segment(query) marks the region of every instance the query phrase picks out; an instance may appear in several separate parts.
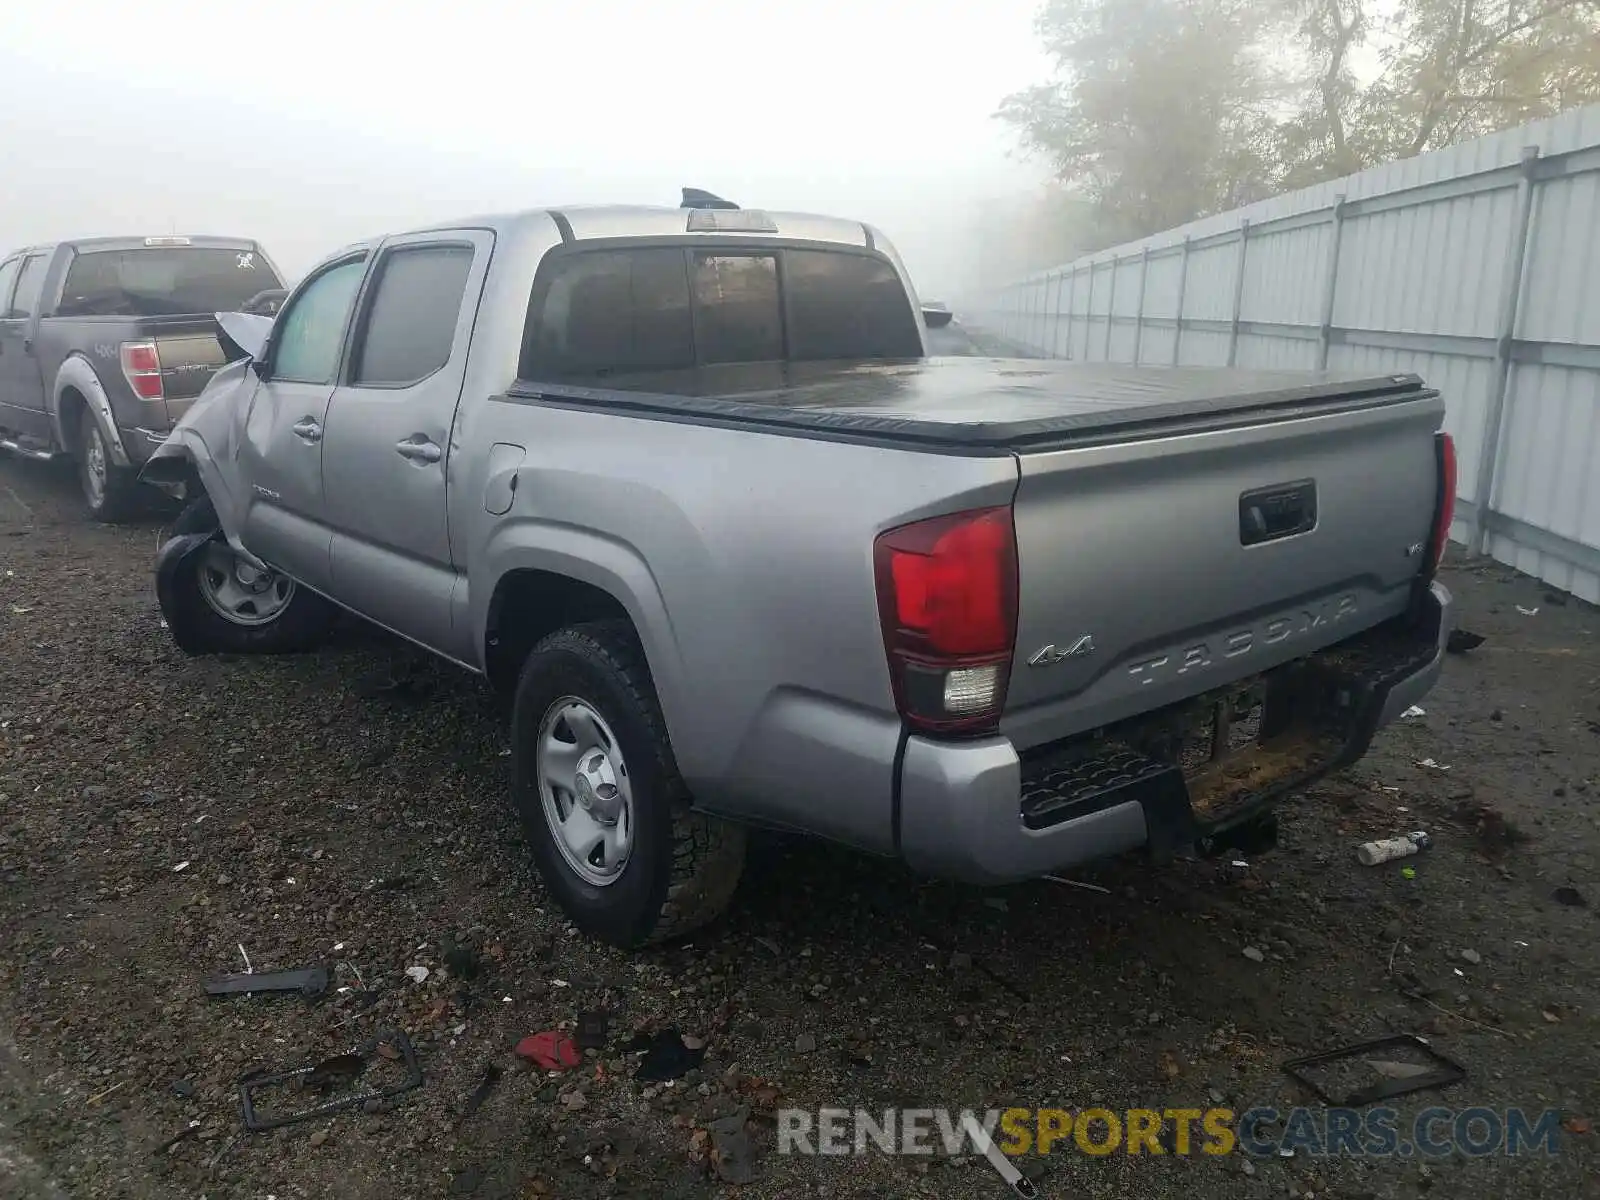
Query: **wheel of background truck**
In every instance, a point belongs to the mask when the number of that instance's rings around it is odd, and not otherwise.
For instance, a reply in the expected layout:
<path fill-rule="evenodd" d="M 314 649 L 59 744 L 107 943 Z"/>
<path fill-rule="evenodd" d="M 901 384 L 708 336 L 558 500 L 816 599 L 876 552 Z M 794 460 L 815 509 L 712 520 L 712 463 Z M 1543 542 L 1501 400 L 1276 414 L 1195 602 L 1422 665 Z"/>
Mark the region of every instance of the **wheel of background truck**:
<path fill-rule="evenodd" d="M 304 652 L 315 648 L 324 638 L 336 615 L 331 603 L 278 572 L 258 570 L 239 557 L 221 535 L 210 500 L 202 497 L 188 506 L 173 525 L 174 537 L 209 532 L 214 536 L 174 566 L 158 592 L 162 611 L 175 642 L 189 655 L 220 653 L 267 654 Z"/>
<path fill-rule="evenodd" d="M 90 516 L 97 521 L 116 523 L 127 519 L 137 508 L 139 484 L 132 470 L 114 465 L 105 437 L 93 417 L 85 413 L 81 418 L 77 461 L 80 484 Z"/>
<path fill-rule="evenodd" d="M 655 692 L 637 639 L 626 622 L 609 620 L 570 627 L 547 637 L 532 650 L 519 675 L 513 710 L 514 799 L 540 875 L 562 909 L 586 933 L 624 949 L 683 935 L 715 919 L 728 905 L 743 869 L 746 833 L 741 826 L 690 811 L 688 794 L 678 773 Z"/>

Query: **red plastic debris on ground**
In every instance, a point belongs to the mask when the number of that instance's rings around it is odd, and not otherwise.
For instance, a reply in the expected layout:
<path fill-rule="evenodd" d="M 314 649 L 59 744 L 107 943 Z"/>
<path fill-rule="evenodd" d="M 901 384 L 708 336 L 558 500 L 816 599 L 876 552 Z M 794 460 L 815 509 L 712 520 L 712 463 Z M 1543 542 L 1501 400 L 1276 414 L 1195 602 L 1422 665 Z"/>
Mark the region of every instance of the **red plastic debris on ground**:
<path fill-rule="evenodd" d="M 581 1055 L 571 1035 L 558 1031 L 547 1031 L 521 1039 L 515 1048 L 515 1054 L 546 1070 L 566 1070 L 576 1066 L 581 1062 Z"/>

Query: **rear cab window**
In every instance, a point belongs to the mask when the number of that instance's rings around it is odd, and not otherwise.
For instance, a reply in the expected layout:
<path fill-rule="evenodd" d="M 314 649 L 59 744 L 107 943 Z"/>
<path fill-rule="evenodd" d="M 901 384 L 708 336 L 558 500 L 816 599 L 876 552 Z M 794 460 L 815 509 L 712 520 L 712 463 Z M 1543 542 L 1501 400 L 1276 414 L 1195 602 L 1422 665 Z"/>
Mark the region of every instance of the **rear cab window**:
<path fill-rule="evenodd" d="M 570 251 L 554 256 L 541 268 L 528 313 L 521 377 L 578 382 L 703 365 L 828 360 L 918 358 L 923 352 L 919 319 L 893 266 L 878 255 L 841 248 L 778 248 L 701 244 Z"/>
<path fill-rule="evenodd" d="M 99 316 L 151 317 L 237 311 L 261 293 L 284 286 L 260 252 L 246 248 L 224 248 L 209 246 L 167 246 L 79 251 L 68 269 L 55 315 L 84 317 Z"/>

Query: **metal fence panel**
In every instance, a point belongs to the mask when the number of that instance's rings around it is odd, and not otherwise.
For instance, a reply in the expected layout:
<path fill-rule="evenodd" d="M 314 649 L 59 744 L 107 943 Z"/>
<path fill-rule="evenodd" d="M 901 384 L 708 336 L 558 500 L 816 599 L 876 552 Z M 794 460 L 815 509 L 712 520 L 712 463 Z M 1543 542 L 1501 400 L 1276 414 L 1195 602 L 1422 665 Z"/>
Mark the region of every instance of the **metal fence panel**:
<path fill-rule="evenodd" d="M 1455 539 L 1593 602 L 1600 602 L 1600 484 L 1588 482 L 1600 462 L 1600 104 L 1419 157 L 1388 164 L 1101 252 L 1016 283 L 979 306 L 970 319 L 1033 352 L 1081 361 L 1415 372 L 1443 393 L 1460 461 Z"/>

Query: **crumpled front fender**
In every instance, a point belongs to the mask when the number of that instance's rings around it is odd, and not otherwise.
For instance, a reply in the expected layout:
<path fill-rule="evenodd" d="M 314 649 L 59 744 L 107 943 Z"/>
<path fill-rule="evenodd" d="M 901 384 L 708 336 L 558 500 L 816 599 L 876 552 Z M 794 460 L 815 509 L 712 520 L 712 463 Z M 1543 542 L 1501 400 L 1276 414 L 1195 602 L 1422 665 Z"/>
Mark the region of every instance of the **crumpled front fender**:
<path fill-rule="evenodd" d="M 163 441 L 154 450 L 139 473 L 142 480 L 152 483 L 172 483 L 184 480 L 191 470 L 199 477 L 227 541 L 244 560 L 259 567 L 264 565 L 241 544 L 240 533 L 248 504 L 238 472 L 239 450 L 243 442 L 246 418 L 257 379 L 251 368 L 252 358 L 247 354 L 220 369 Z M 218 314 L 219 324 L 235 347 L 261 343 L 251 336 L 260 330 L 250 325 L 239 326 L 238 319 L 271 325 L 271 320 L 242 314 Z"/>

